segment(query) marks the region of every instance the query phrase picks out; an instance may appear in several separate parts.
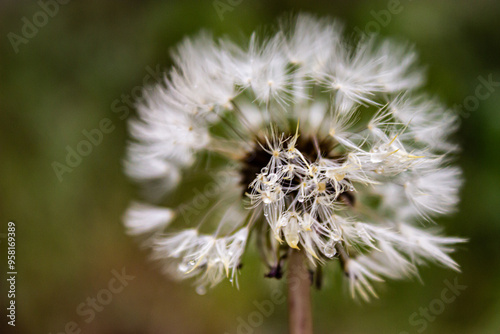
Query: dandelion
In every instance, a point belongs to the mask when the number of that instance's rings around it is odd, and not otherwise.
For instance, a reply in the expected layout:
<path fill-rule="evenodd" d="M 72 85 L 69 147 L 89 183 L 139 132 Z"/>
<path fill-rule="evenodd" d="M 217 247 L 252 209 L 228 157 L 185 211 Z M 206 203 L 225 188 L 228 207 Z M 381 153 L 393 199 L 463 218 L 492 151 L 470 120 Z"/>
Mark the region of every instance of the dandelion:
<path fill-rule="evenodd" d="M 130 121 L 131 141 L 125 166 L 127 174 L 142 185 L 145 199 L 156 204 L 133 203 L 125 217 L 129 234 L 143 236 L 155 259 L 163 263 L 165 272 L 178 279 L 192 278 L 201 295 L 227 277 L 235 286 L 250 237 L 268 269 L 267 277 L 281 278 L 286 267 L 289 281 L 302 282 L 290 288 L 291 326 L 298 334 L 300 324 L 310 327 L 309 277 L 321 278 L 320 267 L 331 262 L 340 264 L 353 294 L 367 300 L 376 295 L 374 286 L 385 279 L 398 279 L 418 275 L 417 266 L 429 261 L 458 271 L 458 266 L 450 257 L 454 245 L 465 239 L 446 237 L 435 227 L 427 227 L 435 217 L 455 211 L 461 179 L 460 169 L 450 166 L 450 157 L 458 149 L 448 138 L 457 127 L 457 116 L 434 99 L 420 92 L 424 78 L 413 48 L 397 42 L 368 37 L 355 42 L 346 41 L 341 24 L 307 15 L 298 15 L 295 19 L 281 23 L 276 35 L 265 38 L 253 33 L 246 47 L 241 47 L 226 39 L 213 39 L 207 32 L 183 41 L 173 54 L 174 66 L 166 76 L 164 84 L 146 91 L 144 101 L 138 104 L 138 117 Z M 181 198 L 190 187 L 196 189 L 194 199 Z M 217 172 L 225 175 L 225 184 L 218 187 Z M 200 194 L 206 205 L 195 205 Z"/>

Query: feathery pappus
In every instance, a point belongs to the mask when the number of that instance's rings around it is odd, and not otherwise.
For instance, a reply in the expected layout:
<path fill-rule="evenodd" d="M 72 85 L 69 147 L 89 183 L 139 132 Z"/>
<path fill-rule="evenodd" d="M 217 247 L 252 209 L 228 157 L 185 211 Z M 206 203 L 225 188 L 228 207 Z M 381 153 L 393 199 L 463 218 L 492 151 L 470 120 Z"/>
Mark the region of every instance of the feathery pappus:
<path fill-rule="evenodd" d="M 174 64 L 162 84 L 144 91 L 144 99 L 138 104 L 138 117 L 129 122 L 131 138 L 125 164 L 126 173 L 144 188 L 145 201 L 132 203 L 124 218 L 129 234 L 144 236 L 144 245 L 152 248 L 152 257 L 161 262 L 166 273 L 181 279 L 193 278 L 200 294 L 227 278 L 236 285 L 243 255 L 251 239 L 269 270 L 268 277 L 279 277 L 291 249 L 298 249 L 307 256 L 309 269 L 313 271 L 329 262 L 338 262 L 350 283 L 352 294 L 366 299 L 375 294 L 373 282 L 417 275 L 417 265 L 430 262 L 457 270 L 458 266 L 450 256 L 454 244 L 466 241 L 460 238 L 443 236 L 435 226 L 429 227 L 436 216 L 453 212 L 459 200 L 458 191 L 461 184 L 461 170 L 450 163 L 457 147 L 448 137 L 458 128 L 458 117 L 434 98 L 420 91 L 425 77 L 412 46 L 370 36 L 353 41 L 346 39 L 342 24 L 301 13 L 293 19 L 281 22 L 274 36 L 262 37 L 254 33 L 244 47 L 225 38 L 215 39 L 205 32 L 181 42 L 172 55 Z M 190 202 L 199 201 L 201 195 L 206 203 L 195 207 Z M 221 186 L 217 175 L 225 176 Z"/>

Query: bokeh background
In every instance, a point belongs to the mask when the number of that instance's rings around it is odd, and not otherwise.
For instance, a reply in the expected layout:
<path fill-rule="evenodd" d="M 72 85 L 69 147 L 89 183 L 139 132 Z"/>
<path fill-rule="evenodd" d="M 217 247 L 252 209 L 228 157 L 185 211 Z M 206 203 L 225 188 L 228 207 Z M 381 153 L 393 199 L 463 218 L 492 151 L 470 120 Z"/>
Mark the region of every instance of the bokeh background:
<path fill-rule="evenodd" d="M 284 283 L 263 278 L 264 270 L 253 253 L 246 254 L 239 292 L 226 282 L 200 297 L 188 283 L 174 283 L 163 277 L 134 240 L 124 234 L 120 217 L 137 191 L 122 173 L 122 160 L 127 137 L 125 121 L 112 111 L 113 102 L 141 85 L 148 69 L 169 68 L 169 51 L 183 36 L 193 34 L 204 28 L 212 30 L 216 36 L 227 34 L 239 40 L 256 28 L 276 23 L 276 19 L 284 14 L 304 11 L 340 18 L 351 32 L 368 30 L 414 43 L 428 72 L 427 90 L 433 92 L 451 106 L 469 103 L 457 138 L 463 149 L 458 160 L 466 179 L 459 213 L 440 221 L 448 234 L 469 237 L 471 242 L 460 247 L 454 258 L 462 265 L 462 274 L 434 267 L 421 268 L 421 280 L 388 283 L 379 288 L 381 298 L 365 305 L 352 301 L 338 272 L 327 267 L 325 288 L 313 293 L 315 333 L 415 333 L 421 329 L 425 333 L 500 333 L 500 157 L 500 86 L 493 87 L 489 98 L 474 99 L 482 78 L 500 82 L 500 1 L 490 0 L 399 1 L 401 10 L 380 21 L 380 13 L 388 10 L 394 1 L 383 0 L 349 1 L 310 1 L 220 0 L 230 8 L 220 16 L 211 1 L 132 1 L 74 0 L 64 5 L 24 44 L 19 44 L 17 54 L 8 38 L 9 33 L 22 34 L 23 16 L 30 20 L 42 9 L 36 1 L 0 0 L 0 190 L 1 308 L 0 333 L 70 333 L 65 326 L 73 320 L 83 333 L 237 333 L 238 326 L 257 310 L 253 302 L 266 300 L 273 289 L 284 289 Z M 103 118 L 110 118 L 114 127 L 82 162 L 59 181 L 52 167 L 54 161 L 65 163 L 67 145 L 73 148 L 84 138 L 82 131 L 97 128 Z M 17 222 L 17 318 L 15 330 L 6 324 L 6 251 L 5 234 L 9 220 Z M 107 287 L 115 269 L 136 277 L 88 323 L 76 311 L 78 306 Z M 419 308 L 436 307 L 446 283 L 456 280 L 467 287 L 456 299 L 422 324 Z M 287 317 L 285 304 L 281 304 L 251 333 L 285 333 Z"/>

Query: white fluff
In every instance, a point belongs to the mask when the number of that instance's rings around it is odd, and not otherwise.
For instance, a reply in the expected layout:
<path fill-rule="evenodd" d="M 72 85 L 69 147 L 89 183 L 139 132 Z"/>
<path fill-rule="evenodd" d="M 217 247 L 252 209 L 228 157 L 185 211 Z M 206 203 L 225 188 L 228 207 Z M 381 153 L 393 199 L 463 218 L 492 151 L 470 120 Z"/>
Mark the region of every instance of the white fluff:
<path fill-rule="evenodd" d="M 246 45 L 240 46 L 226 39 L 215 40 L 207 33 L 184 39 L 173 53 L 174 66 L 165 77 L 165 83 L 147 91 L 144 102 L 138 105 L 138 118 L 129 122 L 131 138 L 125 168 L 129 176 L 157 194 L 175 195 L 176 190 L 194 194 L 192 204 L 166 209 L 133 204 L 124 219 L 131 234 L 155 232 L 167 227 L 173 230 L 164 235 L 155 234 L 153 258 L 163 262 L 165 271 L 177 278 L 194 278 L 200 294 L 227 276 L 234 284 L 250 231 L 254 232 L 264 259 L 268 265 L 279 263 L 280 244 L 306 252 L 311 268 L 338 259 L 350 281 L 353 294 L 367 299 L 376 294 L 371 282 L 385 278 L 398 279 L 417 274 L 417 265 L 431 261 L 458 271 L 458 265 L 451 259 L 452 245 L 465 240 L 442 236 L 438 231 L 414 226 L 454 211 L 459 200 L 458 191 L 462 182 L 460 169 L 450 166 L 450 156 L 458 147 L 448 139 L 458 126 L 458 118 L 436 99 L 417 92 L 425 80 L 413 47 L 372 37 L 352 43 L 345 38 L 342 26 L 335 21 L 302 14 L 292 20 L 282 22 L 273 36 L 252 35 Z M 209 184 L 197 183 L 194 190 L 185 188 L 181 175 L 192 168 L 198 157 L 215 154 L 225 162 L 212 169 L 197 168 L 210 179 L 222 168 L 250 183 L 243 185 L 235 178 L 210 195 L 206 195 Z M 169 226 L 175 214 L 181 214 L 189 228 L 179 230 Z M 246 169 L 256 154 L 260 160 L 254 169 Z M 201 228 L 214 233 L 200 233 Z"/>
<path fill-rule="evenodd" d="M 128 229 L 128 233 L 132 235 L 141 235 L 160 231 L 167 227 L 174 217 L 175 215 L 173 210 L 161 207 L 157 207 L 143 203 L 133 202 L 127 211 L 124 218 L 125 225 Z"/>

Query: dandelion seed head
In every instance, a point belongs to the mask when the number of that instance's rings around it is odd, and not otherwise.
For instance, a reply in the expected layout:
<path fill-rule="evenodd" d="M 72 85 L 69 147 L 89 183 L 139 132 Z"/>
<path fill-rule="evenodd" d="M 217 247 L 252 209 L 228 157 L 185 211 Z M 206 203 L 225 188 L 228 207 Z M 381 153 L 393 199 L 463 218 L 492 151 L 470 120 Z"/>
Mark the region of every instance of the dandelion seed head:
<path fill-rule="evenodd" d="M 148 91 L 138 109 L 138 118 L 129 122 L 131 137 L 125 167 L 127 174 L 142 185 L 147 199 L 156 201 L 156 205 L 133 203 L 125 216 L 125 222 L 130 234 L 146 236 L 146 244 L 152 248 L 152 258 L 163 262 L 166 274 L 181 279 L 192 278 L 200 295 L 226 278 L 236 287 L 244 253 L 252 233 L 264 262 L 270 269 L 269 277 L 280 277 L 283 264 L 291 248 L 306 253 L 311 270 L 332 261 L 340 262 L 354 294 L 366 299 L 376 295 L 372 284 L 385 278 L 398 279 L 418 274 L 416 266 L 429 261 L 458 271 L 458 266 L 451 258 L 452 246 L 465 240 L 442 236 L 440 231 L 424 226 L 435 217 L 452 212 L 456 208 L 461 180 L 460 170 L 450 165 L 448 157 L 458 149 L 448 138 L 457 127 L 457 116 L 434 99 L 420 92 L 424 77 L 413 48 L 390 40 L 367 38 L 351 43 L 345 39 L 342 26 L 337 22 L 302 14 L 289 21 L 283 21 L 275 35 L 266 38 L 253 34 L 246 46 L 239 46 L 226 39 L 216 40 L 208 33 L 185 39 L 173 54 L 174 66 L 166 76 L 165 84 Z M 164 206 L 171 198 L 191 188 L 194 195 L 183 203 Z M 214 177 L 218 172 L 226 176 L 217 182 Z M 206 181 L 193 182 L 202 176 Z"/>

